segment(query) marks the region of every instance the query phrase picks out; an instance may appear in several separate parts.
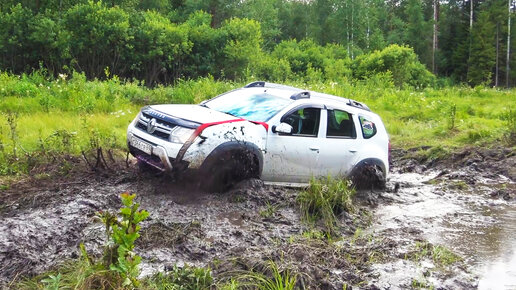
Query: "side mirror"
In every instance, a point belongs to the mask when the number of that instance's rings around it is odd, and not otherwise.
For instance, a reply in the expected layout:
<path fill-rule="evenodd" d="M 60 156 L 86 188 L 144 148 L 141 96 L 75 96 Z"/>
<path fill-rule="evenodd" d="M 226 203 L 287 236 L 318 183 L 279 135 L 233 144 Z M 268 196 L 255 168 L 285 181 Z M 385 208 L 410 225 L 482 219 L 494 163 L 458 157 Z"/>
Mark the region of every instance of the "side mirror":
<path fill-rule="evenodd" d="M 272 128 L 272 132 L 275 133 L 292 134 L 293 128 L 292 126 L 286 123 L 280 123 L 278 126 L 274 125 Z"/>

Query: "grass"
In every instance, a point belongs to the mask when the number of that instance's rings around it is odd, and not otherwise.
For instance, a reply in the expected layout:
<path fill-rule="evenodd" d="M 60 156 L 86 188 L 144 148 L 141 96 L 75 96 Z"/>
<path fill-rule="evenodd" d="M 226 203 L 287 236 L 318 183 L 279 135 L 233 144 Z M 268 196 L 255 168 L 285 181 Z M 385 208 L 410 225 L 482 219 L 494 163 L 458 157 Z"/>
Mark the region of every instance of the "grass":
<path fill-rule="evenodd" d="M 447 248 L 443 246 L 439 245 L 433 245 L 427 242 L 416 242 L 415 251 L 412 256 L 415 261 L 419 261 L 425 258 L 431 258 L 435 265 L 439 267 L 445 267 L 456 263 L 462 261 L 462 258 Z"/>
<path fill-rule="evenodd" d="M 227 287 L 231 289 L 243 289 L 276 290 L 290 290 L 295 289 L 298 275 L 287 269 L 281 270 L 277 264 L 273 261 L 269 260 L 266 267 L 263 272 L 261 271 L 253 271 L 253 270 L 235 273 L 237 275 L 232 275 L 229 285 L 234 285 L 236 288 Z"/>
<path fill-rule="evenodd" d="M 0 165 L 0 175 L 10 175 L 29 172 L 27 166 L 18 166 L 14 163 L 27 163 L 27 155 L 51 149 L 55 154 L 77 154 L 92 143 L 92 136 L 97 137 L 102 145 L 122 151 L 126 149 L 125 134 L 127 126 L 143 105 L 162 103 L 196 103 L 245 84 L 223 81 L 216 81 L 211 77 L 194 80 L 182 80 L 170 87 L 160 86 L 148 88 L 138 81 L 122 81 L 115 76 L 106 81 L 86 80 L 85 76 L 78 73 L 54 78 L 36 70 L 33 74 L 15 75 L 0 71 Z M 482 87 L 471 88 L 465 87 L 428 88 L 423 90 L 416 90 L 409 88 L 399 89 L 387 83 L 342 80 L 334 82 L 314 82 L 290 81 L 286 84 L 328 93 L 364 102 L 383 118 L 394 147 L 409 148 L 426 146 L 439 149 L 429 152 L 422 152 L 422 157 L 441 158 L 448 152 L 470 145 L 481 146 L 499 144 L 506 146 L 516 146 L 516 106 L 513 102 L 516 90 L 500 90 Z M 70 136 L 68 145 L 61 142 L 66 135 Z"/>
<path fill-rule="evenodd" d="M 277 211 L 279 206 L 278 204 L 272 204 L 267 201 L 264 209 L 259 211 L 259 215 L 263 218 L 272 218 Z"/>
<path fill-rule="evenodd" d="M 354 190 L 350 186 L 347 180 L 339 179 L 335 179 L 331 177 L 327 177 L 326 179 L 312 179 L 307 190 L 300 192 L 297 198 L 297 201 L 303 214 L 305 220 L 312 224 L 321 221 L 324 225 L 325 231 L 329 234 L 335 233 L 337 228 L 337 218 L 341 213 L 345 211 L 349 212 L 353 211 L 352 198 L 354 194 Z"/>
<path fill-rule="evenodd" d="M 48 272 L 29 279 L 23 280 L 13 286 L 17 289 L 104 289 L 122 289 L 122 279 L 111 271 L 107 269 L 100 263 L 93 263 L 83 247 L 81 247 L 81 257 L 76 260 L 66 262 L 54 271 Z"/>
<path fill-rule="evenodd" d="M 190 289 L 196 290 L 207 289 L 211 289 L 213 282 L 213 277 L 209 268 L 201 268 L 184 265 L 182 268 L 175 265 L 170 272 L 164 273 L 160 272 L 150 277 L 143 280 L 141 287 L 143 289 Z"/>

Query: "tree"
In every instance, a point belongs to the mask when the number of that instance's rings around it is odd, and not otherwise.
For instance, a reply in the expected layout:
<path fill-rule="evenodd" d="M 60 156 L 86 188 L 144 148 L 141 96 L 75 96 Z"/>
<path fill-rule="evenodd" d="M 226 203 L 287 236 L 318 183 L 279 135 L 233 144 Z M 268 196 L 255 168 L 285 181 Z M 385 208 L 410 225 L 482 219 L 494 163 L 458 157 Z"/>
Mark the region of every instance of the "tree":
<path fill-rule="evenodd" d="M 225 58 L 220 63 L 222 69 L 224 69 L 225 76 L 234 80 L 242 78 L 251 60 L 256 56 L 260 54 L 262 41 L 260 24 L 253 20 L 234 18 L 226 21 L 221 28 L 221 31 L 225 34 L 226 38 L 224 49 L 223 49 Z"/>
<path fill-rule="evenodd" d="M 406 31 L 405 42 L 414 48 L 414 52 L 418 55 L 422 62 L 428 64 L 429 32 L 427 23 L 424 19 L 421 2 L 420 0 L 409 0 L 405 12 L 407 16 L 407 27 Z"/>
<path fill-rule="evenodd" d="M 88 4 L 83 4 L 77 5 L 68 10 L 64 16 L 64 23 L 65 29 L 70 33 L 70 54 L 72 59 L 71 64 L 78 71 L 85 72 L 89 78 L 103 77 L 106 67 L 109 67 L 110 71 L 115 74 L 122 74 L 124 70 L 124 62 L 121 61 L 122 53 L 126 50 L 126 46 L 130 40 L 129 29 L 129 16 L 125 11 L 117 7 L 106 8 L 101 2 L 88 2 Z"/>
<path fill-rule="evenodd" d="M 134 17 L 132 19 L 135 23 L 132 24 L 134 41 L 134 52 L 130 57 L 137 77 L 141 79 L 145 79 L 147 85 L 154 85 L 158 83 L 167 83 L 180 77 L 183 71 L 186 57 L 191 52 L 192 44 L 188 38 L 188 32 L 187 27 L 174 24 L 169 20 L 155 11 L 147 11 L 141 13 L 138 18 Z"/>
<path fill-rule="evenodd" d="M 495 63 L 496 53 L 494 45 L 495 26 L 489 19 L 489 13 L 486 11 L 481 11 L 478 15 L 478 19 L 473 26 L 473 31 L 471 41 L 471 51 L 469 61 L 469 68 L 467 76 L 468 82 L 473 85 L 478 85 L 484 83 L 491 83 L 492 70 L 493 70 Z"/>
<path fill-rule="evenodd" d="M 279 10 L 276 6 L 276 0 L 249 0 L 245 1 L 242 1 L 239 8 L 236 12 L 236 17 L 251 19 L 260 23 L 262 34 L 264 47 L 270 49 L 279 42 L 280 29 L 279 26 L 280 24 L 278 14 Z"/>

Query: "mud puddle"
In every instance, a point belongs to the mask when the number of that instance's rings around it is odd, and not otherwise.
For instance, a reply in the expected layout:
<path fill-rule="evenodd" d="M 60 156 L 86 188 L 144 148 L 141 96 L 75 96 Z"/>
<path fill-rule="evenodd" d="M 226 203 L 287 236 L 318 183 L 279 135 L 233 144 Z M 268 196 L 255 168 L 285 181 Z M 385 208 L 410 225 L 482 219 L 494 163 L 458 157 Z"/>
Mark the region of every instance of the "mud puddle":
<path fill-rule="evenodd" d="M 381 194 L 389 203 L 379 207 L 375 212 L 375 221 L 370 230 L 374 235 L 387 236 L 399 243 L 393 255 L 398 258 L 385 263 L 373 265 L 373 271 L 378 278 L 371 281 L 381 288 L 421 288 L 433 287 L 440 288 L 516 289 L 516 204 L 514 197 L 516 185 L 501 175 L 495 179 L 477 178 L 473 185 L 469 185 L 456 176 L 465 176 L 460 172 L 452 173 L 433 172 L 424 174 L 412 173 L 392 174 L 390 180 L 393 185 L 399 184 L 399 191 Z M 421 254 L 421 244 L 430 243 L 435 250 L 443 246 L 460 256 L 461 261 L 448 265 L 439 264 L 439 259 L 433 258 L 434 252 L 426 255 Z"/>

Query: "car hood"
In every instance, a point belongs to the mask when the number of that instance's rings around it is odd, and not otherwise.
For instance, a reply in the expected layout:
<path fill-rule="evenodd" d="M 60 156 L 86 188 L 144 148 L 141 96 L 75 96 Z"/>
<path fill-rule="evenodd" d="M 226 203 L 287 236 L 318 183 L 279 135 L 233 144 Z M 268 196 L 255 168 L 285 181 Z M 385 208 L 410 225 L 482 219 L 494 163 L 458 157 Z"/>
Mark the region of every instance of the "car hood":
<path fill-rule="evenodd" d="M 240 119 L 239 118 L 223 113 L 198 105 L 185 105 L 174 104 L 170 105 L 153 105 L 149 107 L 152 109 L 168 115 L 178 118 L 204 124 L 205 123 L 218 122 L 236 119 Z"/>

